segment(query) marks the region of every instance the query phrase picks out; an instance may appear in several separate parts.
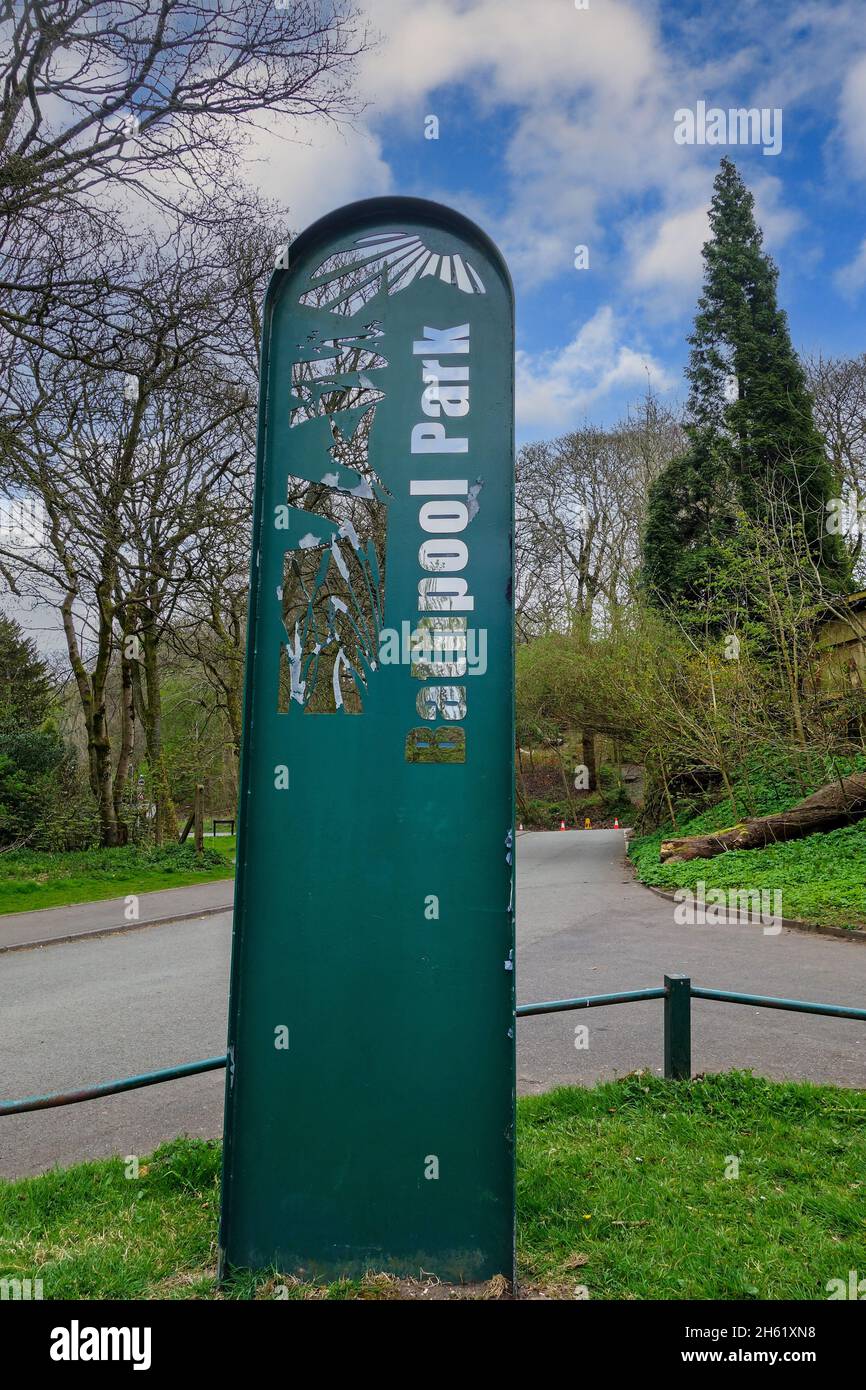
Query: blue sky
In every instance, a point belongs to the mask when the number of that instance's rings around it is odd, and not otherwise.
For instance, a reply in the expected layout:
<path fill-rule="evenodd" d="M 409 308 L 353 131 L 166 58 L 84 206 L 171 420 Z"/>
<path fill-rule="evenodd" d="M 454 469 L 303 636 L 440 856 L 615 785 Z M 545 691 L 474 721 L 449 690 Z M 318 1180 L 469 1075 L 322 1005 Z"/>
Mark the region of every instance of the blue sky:
<path fill-rule="evenodd" d="M 333 206 L 382 191 L 431 197 L 463 210 L 482 224 L 501 245 L 515 278 L 518 314 L 518 432 L 521 439 L 551 436 L 583 421 L 612 422 L 644 391 L 647 380 L 668 400 L 682 399 L 686 339 L 700 282 L 700 252 L 713 176 L 723 153 L 733 156 L 755 195 L 767 246 L 781 267 L 780 292 L 799 350 L 854 355 L 866 347 L 866 0 L 738 0 L 728 5 L 704 0 L 592 0 L 580 11 L 572 0 L 370 0 L 363 7 L 378 41 L 362 61 L 359 78 L 365 108 L 351 126 L 306 126 L 295 135 L 273 125 L 257 134 L 250 171 L 258 184 L 290 205 L 295 231 Z M 674 114 L 701 101 L 709 107 L 781 108 L 782 151 L 765 156 L 759 146 L 677 144 Z M 574 247 L 588 245 L 590 269 L 574 269 Z M 424 139 L 425 116 L 439 117 L 439 140 Z"/>

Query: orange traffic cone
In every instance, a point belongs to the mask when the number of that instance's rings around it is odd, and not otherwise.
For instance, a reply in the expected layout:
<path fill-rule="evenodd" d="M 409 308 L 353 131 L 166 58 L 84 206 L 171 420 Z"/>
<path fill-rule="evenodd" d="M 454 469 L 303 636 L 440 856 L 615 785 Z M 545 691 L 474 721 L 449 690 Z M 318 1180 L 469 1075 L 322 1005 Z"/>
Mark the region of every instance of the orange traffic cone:
<path fill-rule="evenodd" d="M 618 818 L 615 817 L 614 824 L 614 828 L 620 828 Z"/>
<path fill-rule="evenodd" d="M 566 830 L 566 826 L 565 821 L 563 818 L 561 821 L 560 827 L 560 831 L 564 831 Z"/>

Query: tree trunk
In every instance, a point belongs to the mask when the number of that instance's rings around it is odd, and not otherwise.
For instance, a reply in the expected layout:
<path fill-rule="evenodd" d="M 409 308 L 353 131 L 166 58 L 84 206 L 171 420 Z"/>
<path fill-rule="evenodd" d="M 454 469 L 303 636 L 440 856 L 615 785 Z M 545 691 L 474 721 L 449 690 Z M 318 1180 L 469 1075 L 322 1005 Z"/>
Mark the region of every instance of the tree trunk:
<path fill-rule="evenodd" d="M 114 848 L 119 842 L 117 818 L 114 803 L 111 748 L 105 707 L 103 703 L 93 714 L 92 728 L 88 731 L 96 770 L 97 792 L 103 845 Z"/>
<path fill-rule="evenodd" d="M 525 808 L 527 799 L 525 778 L 523 764 L 522 751 L 518 740 L 516 748 L 516 799 L 522 814 L 525 814 Z"/>
<path fill-rule="evenodd" d="M 587 790 L 591 792 L 598 789 L 598 780 L 596 754 L 596 731 L 592 729 L 583 729 L 582 734 L 582 761 L 588 772 L 587 785 Z"/>
<path fill-rule="evenodd" d="M 113 847 L 118 844 L 118 825 L 114 799 L 111 743 L 106 710 L 105 691 L 112 647 L 111 614 L 104 602 L 100 602 L 98 613 L 98 638 L 97 657 L 92 672 L 88 671 L 82 658 L 74 623 L 75 588 L 70 588 L 65 595 L 61 609 L 69 656 L 81 702 L 87 740 L 87 754 L 91 789 L 99 811 L 101 841 L 104 846 Z M 106 591 L 104 583 L 100 590 Z"/>
<path fill-rule="evenodd" d="M 836 829 L 866 816 L 866 773 L 857 773 L 826 785 L 788 811 L 746 820 L 733 828 L 711 835 L 670 840 L 662 843 L 660 857 L 661 862 L 683 862 L 699 858 L 710 858 L 724 852 L 759 848 L 808 835 L 815 832 Z"/>
<path fill-rule="evenodd" d="M 148 762 L 150 767 L 156 812 L 154 823 L 154 837 L 157 844 L 174 841 L 177 835 L 177 819 L 164 762 L 162 742 L 162 713 L 160 681 L 159 640 L 154 630 L 153 613 L 149 612 L 147 622 L 141 629 L 144 675 L 144 693 L 139 684 L 139 694 L 144 694 L 142 711 Z"/>
<path fill-rule="evenodd" d="M 557 748 L 557 755 L 559 759 L 561 772 L 566 798 L 569 806 L 570 818 L 574 821 L 576 814 L 572 793 L 572 789 L 567 775 L 564 761 L 561 750 Z"/>
<path fill-rule="evenodd" d="M 121 735 L 120 746 L 113 784 L 113 799 L 118 828 L 119 843 L 126 844 L 129 838 L 129 826 L 123 816 L 123 799 L 127 786 L 127 780 L 135 743 L 135 708 L 132 663 L 124 653 L 127 634 L 124 634 L 124 644 L 121 649 L 120 667 L 121 673 Z"/>

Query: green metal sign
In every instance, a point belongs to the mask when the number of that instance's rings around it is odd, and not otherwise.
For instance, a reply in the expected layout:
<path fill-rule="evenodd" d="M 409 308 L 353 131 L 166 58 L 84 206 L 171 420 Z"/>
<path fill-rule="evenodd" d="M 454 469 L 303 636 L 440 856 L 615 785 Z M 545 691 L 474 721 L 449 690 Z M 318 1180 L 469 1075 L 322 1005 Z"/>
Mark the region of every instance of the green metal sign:
<path fill-rule="evenodd" d="M 416 199 L 386 198 L 356 203 L 319 221 L 292 243 L 270 285 L 265 309 L 227 1077 L 221 1264 L 311 1275 L 355 1274 L 372 1269 L 469 1281 L 513 1272 L 514 1055 L 512 510 L 513 506 L 513 296 L 505 263 L 485 233 L 452 210 Z"/>

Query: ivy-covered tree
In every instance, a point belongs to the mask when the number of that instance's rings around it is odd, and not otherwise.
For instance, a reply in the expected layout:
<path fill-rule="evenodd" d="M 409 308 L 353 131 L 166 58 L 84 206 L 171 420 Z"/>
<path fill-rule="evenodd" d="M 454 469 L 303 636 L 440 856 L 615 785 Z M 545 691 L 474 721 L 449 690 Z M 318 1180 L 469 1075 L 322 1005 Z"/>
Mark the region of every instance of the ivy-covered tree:
<path fill-rule="evenodd" d="M 754 218 L 754 200 L 732 161 L 724 158 L 715 180 L 709 218 L 712 235 L 703 248 L 704 282 L 692 333 L 687 371 L 690 389 L 687 423 L 688 452 L 667 466 L 651 490 L 644 540 L 643 579 L 651 600 L 691 626 L 704 626 L 726 584 L 724 553 L 736 539 L 738 513 L 759 524 L 783 512 L 792 518 L 804 549 L 795 562 L 812 564 L 827 592 L 838 592 L 850 586 L 850 565 L 840 537 L 827 532 L 826 503 L 839 490 L 820 434 L 815 425 L 805 375 L 791 341 L 786 315 L 777 302 L 778 269 L 763 248 L 763 235 Z"/>

